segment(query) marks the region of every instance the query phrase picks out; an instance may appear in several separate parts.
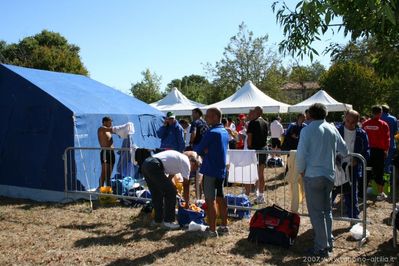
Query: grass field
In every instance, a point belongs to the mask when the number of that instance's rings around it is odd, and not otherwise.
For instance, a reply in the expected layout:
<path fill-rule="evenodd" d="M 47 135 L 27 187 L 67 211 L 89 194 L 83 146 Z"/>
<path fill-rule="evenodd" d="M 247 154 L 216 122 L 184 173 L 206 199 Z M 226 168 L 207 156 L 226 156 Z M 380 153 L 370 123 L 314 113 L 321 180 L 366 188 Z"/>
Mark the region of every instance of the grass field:
<path fill-rule="evenodd" d="M 295 265 L 317 263 L 332 263 L 342 265 L 349 265 L 361 263 L 381 265 L 382 264 L 399 264 L 399 250 L 392 247 L 392 228 L 388 225 L 392 203 L 367 200 L 370 237 L 362 248 L 357 249 L 357 242 L 352 239 L 349 232 L 350 226 L 349 222 L 334 221 L 335 246 L 333 255 L 327 260 L 321 262 L 306 256 L 305 249 L 312 247 L 312 231 L 308 217 L 301 217 L 300 232 L 294 245 L 289 250 L 270 245 L 258 246 L 248 241 L 249 219 L 230 221 L 230 235 L 212 239 L 205 238 L 201 233 L 181 230 L 176 231 L 154 230 L 149 227 L 150 216 L 141 212 L 141 208 L 130 208 L 117 205 L 110 207 L 99 206 L 92 211 L 89 202 L 83 201 L 65 204 L 43 203 L 5 198 L 0 198 L 0 265 L 146 265 L 150 264 L 161 265 L 277 265 L 282 264 Z M 267 184 L 270 194 L 281 198 L 283 186 L 277 178 Z"/>

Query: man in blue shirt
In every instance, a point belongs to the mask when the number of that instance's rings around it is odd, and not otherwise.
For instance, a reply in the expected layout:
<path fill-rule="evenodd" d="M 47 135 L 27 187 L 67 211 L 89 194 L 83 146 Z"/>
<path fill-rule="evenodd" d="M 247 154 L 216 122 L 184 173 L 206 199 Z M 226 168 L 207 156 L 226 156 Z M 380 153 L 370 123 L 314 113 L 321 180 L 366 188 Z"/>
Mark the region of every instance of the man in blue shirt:
<path fill-rule="evenodd" d="M 175 150 L 181 152 L 183 152 L 185 148 L 184 135 L 184 130 L 180 124 L 176 121 L 174 113 L 168 112 L 164 122 L 164 125 L 159 128 L 157 132 L 158 137 L 161 138 L 161 144 L 160 148 L 163 150 Z"/>
<path fill-rule="evenodd" d="M 190 134 L 191 132 L 190 142 L 190 146 L 194 149 L 196 145 L 197 145 L 201 142 L 202 137 L 208 129 L 208 125 L 207 124 L 202 117 L 203 114 L 201 110 L 202 109 L 196 108 L 192 110 L 192 116 L 193 122 L 191 123 Z"/>
<path fill-rule="evenodd" d="M 209 227 L 208 234 L 212 237 L 217 237 L 218 233 L 228 233 L 227 222 L 227 203 L 224 197 L 223 190 L 223 182 L 226 176 L 226 160 L 229 137 L 228 133 L 221 123 L 222 112 L 217 108 L 209 108 L 206 113 L 206 117 L 205 118 L 210 128 L 205 134 L 198 145 L 193 150 L 203 157 L 203 162 L 199 172 L 203 174 L 203 189 L 207 206 L 207 212 Z M 216 217 L 215 198 L 222 220 L 222 225 L 216 232 Z"/>
<path fill-rule="evenodd" d="M 321 256 L 325 257 L 329 255 L 327 251 L 332 251 L 333 246 L 332 225 L 332 211 L 331 194 L 334 184 L 334 175 L 336 152 L 338 151 L 344 155 L 348 155 L 348 149 L 345 142 L 335 127 L 324 120 L 327 115 L 327 109 L 322 103 L 316 103 L 309 107 L 309 114 L 312 120 L 310 124 L 302 129 L 297 151 L 296 164 L 298 171 L 303 177 L 307 206 L 314 233 L 314 247 L 309 251 L 310 255 Z"/>
<path fill-rule="evenodd" d="M 395 136 L 398 130 L 397 123 L 397 119 L 393 116 L 389 114 L 390 109 L 388 105 L 385 104 L 381 106 L 383 111 L 381 116 L 381 120 L 385 121 L 388 124 L 390 132 L 390 142 L 389 151 L 387 157 L 385 158 L 384 165 L 384 172 L 387 173 L 391 174 L 392 172 L 391 166 L 392 164 L 392 159 L 396 149 L 396 145 L 394 136 Z"/>

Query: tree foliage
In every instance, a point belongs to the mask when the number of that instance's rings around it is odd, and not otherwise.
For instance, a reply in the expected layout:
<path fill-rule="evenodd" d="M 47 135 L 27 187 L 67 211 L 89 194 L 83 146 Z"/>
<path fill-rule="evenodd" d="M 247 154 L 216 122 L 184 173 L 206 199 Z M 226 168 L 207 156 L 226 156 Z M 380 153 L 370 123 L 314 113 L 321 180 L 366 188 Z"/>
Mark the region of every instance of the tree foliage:
<path fill-rule="evenodd" d="M 283 33 L 287 38 L 280 43 L 280 50 L 301 56 L 308 54 L 312 60 L 314 54 L 319 54 L 312 46 L 313 41 L 320 40 L 320 36 L 330 30 L 334 33 L 339 30 L 343 30 L 345 36 L 350 35 L 353 41 L 364 38 L 374 37 L 378 44 L 385 47 L 393 48 L 398 47 L 399 41 L 399 5 L 398 0 L 323 0 L 304 0 L 298 1 L 295 7 L 287 5 L 286 1 L 280 0 L 273 3 L 272 8 L 276 15 L 277 20 L 283 28 Z"/>
<path fill-rule="evenodd" d="M 79 55 L 80 48 L 78 46 L 68 43 L 67 39 L 58 33 L 44 30 L 40 33 L 23 39 L 20 42 L 12 44 L 8 44 L 3 41 L 0 41 L 0 62 L 3 63 L 21 66 L 53 71 L 88 75 L 88 71 L 84 66 Z"/>
<path fill-rule="evenodd" d="M 161 81 L 161 77 L 156 74 L 157 73 L 153 73 L 148 69 L 147 69 L 141 73 L 143 75 L 143 79 L 139 82 L 132 84 L 131 88 L 131 92 L 133 96 L 142 101 L 149 103 L 155 102 L 161 99 L 163 95 L 161 94 L 160 89 Z"/>
<path fill-rule="evenodd" d="M 214 99 L 218 98 L 222 99 L 234 93 L 237 87 L 241 87 L 246 81 L 250 80 L 258 86 L 264 82 L 267 76 L 268 70 L 271 66 L 278 63 L 279 61 L 275 52 L 265 46 L 269 36 L 255 37 L 252 31 L 247 30 L 247 26 L 243 23 L 239 25 L 239 32 L 234 36 L 230 38 L 230 42 L 224 50 L 223 57 L 220 61 L 216 62 L 215 66 L 208 64 L 207 67 L 208 72 L 213 79 L 213 83 L 216 88 L 210 94 Z"/>
<path fill-rule="evenodd" d="M 352 104 L 354 109 L 364 114 L 368 114 L 372 105 L 386 102 L 388 85 L 386 81 L 379 78 L 379 77 L 375 72 L 373 68 L 351 61 L 334 64 L 321 78 L 320 81 L 321 85 L 332 97 L 341 102 Z"/>
<path fill-rule="evenodd" d="M 185 76 L 181 79 L 175 79 L 170 82 L 167 86 L 166 92 L 168 92 L 174 87 L 178 88 L 185 96 L 191 100 L 202 103 L 206 104 L 210 103 L 210 98 L 208 94 L 212 86 L 210 82 L 203 76 L 193 74 L 189 76 Z"/>
<path fill-rule="evenodd" d="M 325 67 L 320 62 L 316 61 L 309 66 L 302 66 L 298 64 L 292 66 L 291 69 L 288 79 L 293 82 L 304 83 L 302 82 L 313 81 L 318 81 L 322 74 L 324 74 L 326 71 Z"/>
<path fill-rule="evenodd" d="M 349 43 L 343 47 L 336 47 L 332 54 L 332 62 L 344 62 L 353 61 L 373 68 L 380 76 L 385 78 L 398 76 L 399 70 L 399 52 L 397 48 L 392 48 L 392 49 L 379 45 L 375 38 L 370 38 L 370 39 L 352 42 Z"/>

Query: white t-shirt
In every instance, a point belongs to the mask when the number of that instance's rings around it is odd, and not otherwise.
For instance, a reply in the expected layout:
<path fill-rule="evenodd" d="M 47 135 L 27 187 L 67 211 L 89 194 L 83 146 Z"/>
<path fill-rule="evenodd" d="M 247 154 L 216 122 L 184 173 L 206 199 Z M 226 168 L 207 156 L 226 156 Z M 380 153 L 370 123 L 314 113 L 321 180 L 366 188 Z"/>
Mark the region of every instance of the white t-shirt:
<path fill-rule="evenodd" d="M 236 131 L 236 127 L 234 123 L 231 123 L 230 126 L 229 126 L 232 131 Z"/>
<path fill-rule="evenodd" d="M 190 132 L 191 126 L 190 124 L 185 130 L 184 128 L 184 137 L 185 145 L 186 147 L 190 145 L 189 142 L 190 142 L 191 134 Z"/>
<path fill-rule="evenodd" d="M 346 142 L 348 149 L 349 152 L 353 153 L 354 151 L 355 142 L 356 136 L 356 130 L 348 130 L 348 129 L 344 127 L 344 141 Z M 351 157 L 348 156 L 344 158 L 343 161 L 344 162 L 350 163 L 351 161 Z"/>
<path fill-rule="evenodd" d="M 347 145 L 349 152 L 353 153 L 354 152 L 354 148 L 356 136 L 356 130 L 348 130 L 348 129 L 344 127 L 344 139 Z"/>
<path fill-rule="evenodd" d="M 168 175 L 175 175 L 179 173 L 181 174 L 183 178 L 188 179 L 189 179 L 190 171 L 190 162 L 187 156 L 179 152 L 172 150 L 168 150 L 155 154 L 153 157 L 157 158 L 161 160 L 164 167 L 165 173 Z"/>
<path fill-rule="evenodd" d="M 270 124 L 271 138 L 279 138 L 283 135 L 284 131 L 283 127 L 279 121 L 277 120 L 275 120 Z"/>

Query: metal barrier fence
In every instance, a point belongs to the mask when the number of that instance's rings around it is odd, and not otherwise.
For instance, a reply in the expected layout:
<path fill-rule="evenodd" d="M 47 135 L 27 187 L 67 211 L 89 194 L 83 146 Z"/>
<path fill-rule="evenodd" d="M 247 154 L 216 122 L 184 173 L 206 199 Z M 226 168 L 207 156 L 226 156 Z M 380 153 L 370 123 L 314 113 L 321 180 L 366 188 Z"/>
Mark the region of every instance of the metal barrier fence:
<path fill-rule="evenodd" d="M 134 150 L 127 148 L 108 148 L 70 147 L 65 150 L 64 155 L 65 181 L 65 191 L 66 197 L 80 197 L 93 199 L 108 195 L 126 201 L 146 202 L 151 200 L 147 193 L 138 194 L 147 188 L 142 176 L 137 171 L 137 167 L 134 163 Z M 303 193 L 304 189 L 300 179 L 294 173 L 294 179 L 287 179 L 287 163 L 293 168 L 292 161 L 286 158 L 292 157 L 295 153 L 286 151 L 264 150 L 251 151 L 245 150 L 230 150 L 228 158 L 229 166 L 229 174 L 226 185 L 225 192 L 232 195 L 246 194 L 252 204 L 256 199 L 256 189 L 259 182 L 255 180 L 259 175 L 257 165 L 258 160 L 266 161 L 266 166 L 263 172 L 265 177 L 264 182 L 264 203 L 257 204 L 250 206 L 244 206 L 235 199 L 228 204 L 228 209 L 235 211 L 250 211 L 259 209 L 272 204 L 276 204 L 285 209 L 296 212 L 303 216 L 308 216 Z M 362 218 L 354 218 L 344 214 L 344 201 L 349 199 L 352 210 L 354 205 L 354 196 L 351 192 L 349 198 L 342 189 L 336 191 L 340 198 L 340 204 L 334 206 L 333 219 L 354 223 L 361 222 L 363 227 L 363 233 L 362 238 L 359 242 L 359 246 L 363 245 L 366 240 L 367 214 L 366 204 L 367 196 L 367 175 L 365 158 L 359 154 L 353 153 L 349 155 L 351 159 L 355 158 L 362 164 L 363 190 L 361 209 Z M 116 151 L 115 162 L 115 166 L 111 170 L 103 169 L 111 179 L 109 183 L 113 188 L 113 194 L 104 194 L 99 191 L 99 179 L 101 175 L 100 151 Z M 138 188 L 127 191 L 122 189 L 123 177 L 131 177 L 131 186 Z M 197 199 L 201 198 L 198 186 L 194 185 Z"/>
<path fill-rule="evenodd" d="M 231 157 L 236 158 L 243 158 L 249 163 L 253 151 L 229 150 L 230 164 L 228 181 L 235 184 L 229 183 L 225 191 L 228 194 L 246 194 L 251 202 L 256 202 L 258 191 L 255 191 L 257 184 L 257 180 L 251 180 L 252 177 L 258 178 L 257 172 L 256 162 L 266 158 L 266 166 L 264 170 L 265 187 L 264 194 L 264 204 L 255 204 L 250 207 L 245 207 L 234 204 L 227 205 L 230 209 L 239 210 L 257 210 L 272 204 L 276 204 L 283 208 L 297 213 L 303 216 L 308 216 L 305 201 L 304 187 L 300 176 L 289 173 L 290 169 L 288 167 L 288 173 L 286 166 L 295 167 L 295 151 L 291 151 L 257 150 L 254 161 L 255 167 L 246 166 L 246 170 L 238 161 L 239 166 L 237 167 L 231 161 Z M 347 221 L 352 224 L 357 223 L 362 223 L 363 231 L 362 237 L 358 244 L 360 246 L 364 244 L 366 240 L 367 216 L 366 202 L 367 200 L 367 170 L 365 158 L 359 154 L 352 153 L 346 157 L 348 162 L 356 158 L 361 165 L 363 180 L 359 183 L 363 186 L 362 193 L 362 199 L 359 203 L 361 218 L 352 218 L 359 213 L 353 214 L 354 210 L 355 196 L 350 186 L 350 192 L 343 191 L 343 187 L 335 188 L 336 196 L 339 196 L 338 204 L 333 204 L 333 220 Z M 351 206 L 352 213 L 346 214 L 344 204 L 347 199 L 346 206 Z M 350 176 L 353 176 L 353 166 L 351 169 Z M 229 175 L 234 174 L 234 179 Z"/>
<path fill-rule="evenodd" d="M 151 200 L 147 193 L 139 194 L 146 186 L 143 178 L 138 172 L 138 168 L 134 162 L 135 150 L 130 148 L 105 148 L 83 147 L 68 147 L 65 151 L 63 156 L 64 162 L 64 166 L 65 198 L 70 198 L 75 199 L 79 198 L 90 199 L 98 199 L 102 196 L 110 196 L 124 200 L 129 201 L 146 202 Z M 101 193 L 100 188 L 100 179 L 102 170 L 106 176 L 104 184 L 113 187 L 112 193 Z M 131 177 L 130 182 L 131 186 L 135 188 L 129 196 L 129 191 L 122 191 L 122 177 Z M 101 160 L 108 159 L 110 165 L 114 166 L 102 168 Z M 116 153 L 114 157 L 111 153 Z"/>

